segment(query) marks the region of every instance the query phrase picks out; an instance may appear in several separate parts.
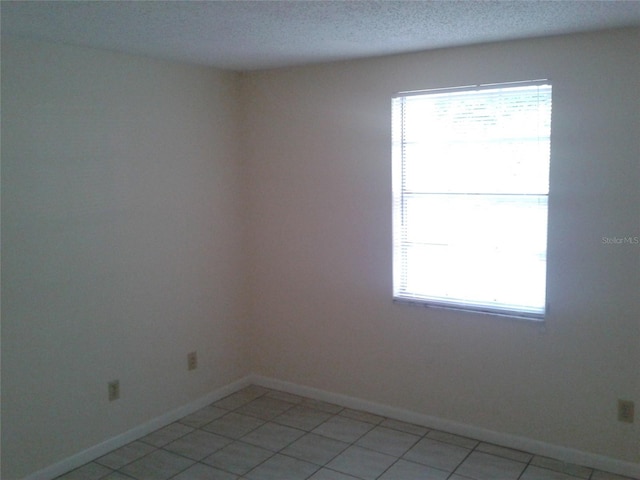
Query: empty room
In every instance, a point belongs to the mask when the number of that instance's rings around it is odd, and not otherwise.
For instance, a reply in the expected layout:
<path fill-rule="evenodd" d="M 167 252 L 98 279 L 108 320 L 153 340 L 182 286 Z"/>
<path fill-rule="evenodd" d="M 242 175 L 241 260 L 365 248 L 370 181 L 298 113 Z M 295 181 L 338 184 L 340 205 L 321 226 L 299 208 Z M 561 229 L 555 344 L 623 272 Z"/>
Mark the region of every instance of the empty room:
<path fill-rule="evenodd" d="M 1 476 L 3 480 L 617 480 L 640 479 L 640 421 L 634 404 L 640 402 L 640 1 L 1 1 L 1 66 L 2 138 L 1 163 Z"/>

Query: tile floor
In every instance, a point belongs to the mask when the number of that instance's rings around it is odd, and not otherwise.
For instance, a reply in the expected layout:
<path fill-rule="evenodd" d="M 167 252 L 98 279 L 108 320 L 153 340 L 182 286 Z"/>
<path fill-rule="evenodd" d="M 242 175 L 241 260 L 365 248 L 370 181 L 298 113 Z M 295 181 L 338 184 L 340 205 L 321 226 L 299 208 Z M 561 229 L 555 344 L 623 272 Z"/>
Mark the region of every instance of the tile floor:
<path fill-rule="evenodd" d="M 57 480 L 298 480 L 550 480 L 621 480 L 627 478 L 454 435 L 343 407 L 256 386 L 250 386 L 98 459 L 62 476 Z"/>

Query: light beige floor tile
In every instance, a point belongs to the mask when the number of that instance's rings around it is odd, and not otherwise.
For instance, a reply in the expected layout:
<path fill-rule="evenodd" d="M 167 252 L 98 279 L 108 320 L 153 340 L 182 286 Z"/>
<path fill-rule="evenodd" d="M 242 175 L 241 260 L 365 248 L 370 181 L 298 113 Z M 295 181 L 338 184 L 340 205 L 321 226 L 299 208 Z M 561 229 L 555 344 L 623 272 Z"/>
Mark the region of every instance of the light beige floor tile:
<path fill-rule="evenodd" d="M 273 452 L 267 450 L 259 447 L 239 442 L 234 442 L 208 457 L 202 461 L 211 466 L 240 475 L 243 475 L 272 456 Z"/>
<path fill-rule="evenodd" d="M 179 423 L 174 423 L 155 431 L 139 440 L 143 442 L 157 447 L 161 447 L 193 431 L 193 428 Z"/>
<path fill-rule="evenodd" d="M 283 450 L 281 453 L 322 466 L 330 461 L 347 448 L 349 444 L 344 442 L 310 433 L 300 438 Z"/>
<path fill-rule="evenodd" d="M 305 434 L 303 431 L 274 423 L 266 423 L 243 437 L 241 441 L 254 445 L 276 452 L 286 447 Z"/>
<path fill-rule="evenodd" d="M 457 474 L 479 480 L 517 480 L 520 475 L 526 467 L 525 463 L 518 462 L 500 457 L 480 452 L 472 452 L 455 471 Z"/>
<path fill-rule="evenodd" d="M 316 428 L 312 432 L 314 433 L 350 443 L 355 441 L 369 431 L 374 428 L 373 424 L 352 419 L 338 415 L 331 418 Z"/>
<path fill-rule="evenodd" d="M 124 474 L 118 472 L 114 472 L 104 477 L 103 477 L 99 480 L 132 480 L 132 477 L 124 475 Z"/>
<path fill-rule="evenodd" d="M 298 405 L 280 415 L 273 420 L 274 422 L 307 431 L 311 431 L 312 430 L 333 416 L 332 414 L 319 410 L 301 405 Z"/>
<path fill-rule="evenodd" d="M 292 408 L 295 404 L 284 401 L 276 398 L 272 398 L 267 396 L 263 396 L 237 409 L 235 412 L 241 414 L 257 417 L 266 420 L 270 420 Z"/>
<path fill-rule="evenodd" d="M 138 480 L 166 480 L 170 478 L 194 464 L 195 462 L 184 457 L 168 452 L 161 450 L 156 451 L 124 467 L 122 472 L 133 477 Z"/>
<path fill-rule="evenodd" d="M 259 386 L 251 385 L 216 402 L 212 405 L 229 410 L 233 410 L 242 406 L 270 392 L 270 390 Z"/>
<path fill-rule="evenodd" d="M 371 430 L 358 440 L 356 444 L 379 452 L 400 457 L 405 453 L 420 440 L 419 436 L 379 426 Z"/>
<path fill-rule="evenodd" d="M 97 459 L 96 462 L 113 469 L 119 469 L 124 466 L 152 452 L 156 448 L 143 442 L 135 441 L 111 452 Z"/>
<path fill-rule="evenodd" d="M 238 478 L 236 475 L 198 463 L 187 469 L 171 479 L 172 480 L 235 480 Z"/>
<path fill-rule="evenodd" d="M 198 461 L 208 456 L 232 442 L 229 438 L 200 430 L 196 430 L 175 441 L 168 444 L 163 447 L 166 450 L 192 459 Z"/>
<path fill-rule="evenodd" d="M 191 414 L 180 419 L 179 422 L 186 425 L 196 428 L 198 428 L 214 420 L 223 416 L 228 413 L 228 410 L 223 409 L 210 405 Z"/>
<path fill-rule="evenodd" d="M 360 447 L 356 446 L 351 446 L 346 450 L 330 462 L 326 467 L 367 480 L 373 480 L 377 478 L 394 463 L 398 460 L 396 457 L 384 454 Z"/>
<path fill-rule="evenodd" d="M 356 477 L 325 468 L 322 468 L 309 478 L 309 480 L 361 480 Z"/>
<path fill-rule="evenodd" d="M 392 465 L 378 480 L 444 480 L 448 478 L 449 473 L 416 463 L 403 460 L 400 460 Z"/>
<path fill-rule="evenodd" d="M 412 461 L 443 470 L 451 472 L 456 469 L 461 462 L 469 455 L 470 450 L 465 448 L 427 438 L 423 438 L 403 456 L 404 459 Z"/>
<path fill-rule="evenodd" d="M 234 413 L 230 413 L 209 423 L 201 428 L 204 430 L 234 439 L 238 439 L 243 436 L 259 427 L 265 423 L 265 421 L 257 418 Z"/>
<path fill-rule="evenodd" d="M 318 466 L 304 461 L 282 455 L 275 455 L 254 469 L 245 476 L 246 479 L 255 480 L 304 480 L 318 470 Z"/>

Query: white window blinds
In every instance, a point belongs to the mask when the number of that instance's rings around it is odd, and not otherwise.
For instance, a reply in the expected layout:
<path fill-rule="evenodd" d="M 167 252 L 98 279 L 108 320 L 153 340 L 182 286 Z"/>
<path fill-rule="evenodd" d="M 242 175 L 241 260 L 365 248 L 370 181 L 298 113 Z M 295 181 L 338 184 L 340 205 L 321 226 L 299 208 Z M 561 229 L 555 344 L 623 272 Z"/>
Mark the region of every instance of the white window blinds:
<path fill-rule="evenodd" d="M 536 318 L 544 317 L 546 296 L 547 203 L 549 184 L 551 105 L 551 85 L 545 81 L 399 94 L 392 99 L 393 144 L 394 298 L 440 306 Z"/>

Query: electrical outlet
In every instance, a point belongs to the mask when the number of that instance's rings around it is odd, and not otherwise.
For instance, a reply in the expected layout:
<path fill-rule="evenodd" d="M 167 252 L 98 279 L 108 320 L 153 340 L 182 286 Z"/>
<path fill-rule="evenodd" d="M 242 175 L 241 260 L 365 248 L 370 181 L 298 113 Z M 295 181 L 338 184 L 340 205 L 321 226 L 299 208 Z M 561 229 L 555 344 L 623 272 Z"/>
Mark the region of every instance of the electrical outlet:
<path fill-rule="evenodd" d="M 188 370 L 195 370 L 197 367 L 197 353 L 198 352 L 194 351 L 187 354 L 187 362 Z"/>
<path fill-rule="evenodd" d="M 108 400 L 111 401 L 118 400 L 120 397 L 120 392 L 119 381 L 115 380 L 108 383 Z"/>
<path fill-rule="evenodd" d="M 628 423 L 634 423 L 634 403 L 633 401 L 618 399 L 618 421 Z"/>

